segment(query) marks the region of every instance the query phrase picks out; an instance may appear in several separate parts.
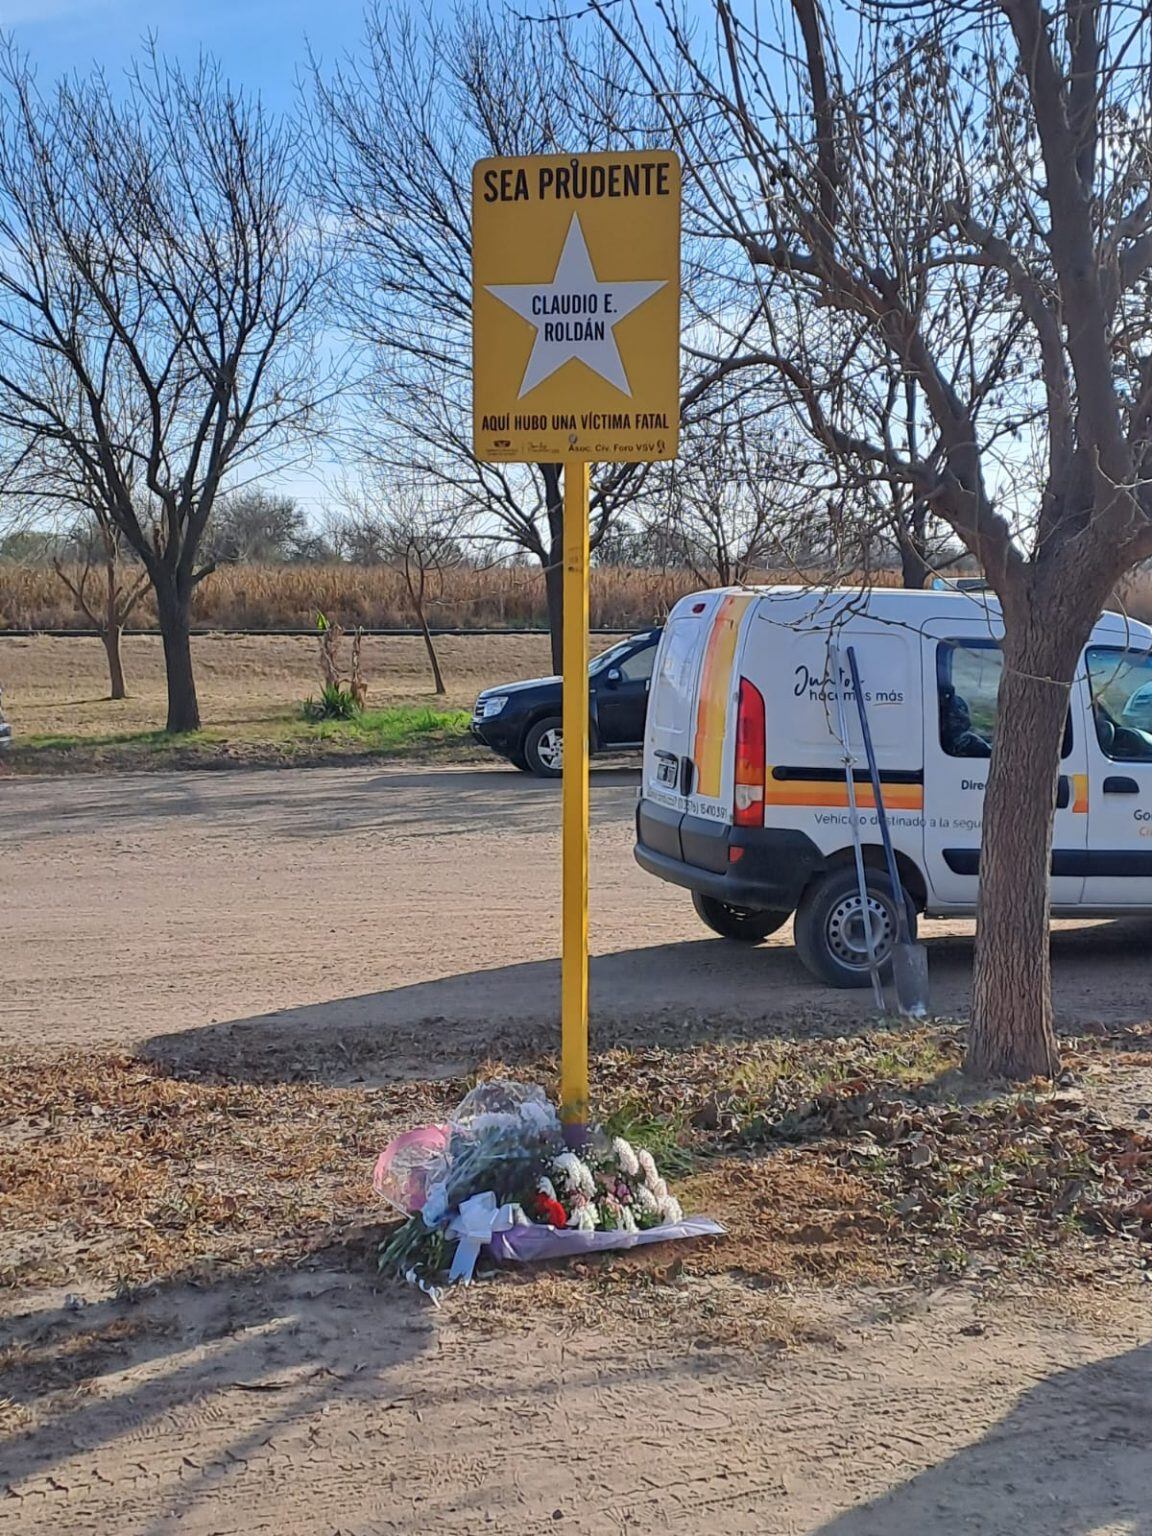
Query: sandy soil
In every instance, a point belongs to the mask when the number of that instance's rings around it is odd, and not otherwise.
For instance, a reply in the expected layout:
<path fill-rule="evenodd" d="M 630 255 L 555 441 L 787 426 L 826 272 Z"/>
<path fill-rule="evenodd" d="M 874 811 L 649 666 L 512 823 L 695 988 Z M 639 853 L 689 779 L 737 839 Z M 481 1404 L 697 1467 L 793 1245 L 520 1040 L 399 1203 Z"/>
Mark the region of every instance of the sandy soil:
<path fill-rule="evenodd" d="M 0 682 L 6 712 L 17 734 L 128 732 L 162 727 L 165 715 L 163 656 L 156 637 L 128 637 L 123 648 L 130 698 L 115 704 L 108 700 L 104 652 L 98 639 L 45 637 L 17 638 L 0 635 Z M 278 716 L 296 708 L 304 698 L 319 691 L 316 641 L 305 637 L 203 635 L 193 639 L 193 652 L 204 726 L 241 725 Z M 469 707 L 479 688 L 551 672 L 548 642 L 542 635 L 443 637 L 436 642 L 448 690 L 448 705 Z M 426 654 L 419 638 L 366 638 L 363 657 L 371 708 L 398 702 L 435 702 Z M 591 645 L 594 652 L 613 642 L 611 637 L 595 636 Z"/>
<path fill-rule="evenodd" d="M 144 1300 L 25 1293 L 2 1306 L 0 1533 L 83 1536 L 374 1536 L 378 1533 L 563 1531 L 698 1536 L 1148 1536 L 1152 1331 L 1142 1291 L 1104 1292 L 1054 1313 L 1052 1301 L 981 1298 L 970 1286 L 937 1293 L 747 1294 L 771 1325 L 740 1350 L 705 1343 L 713 1281 L 678 1278 L 674 1260 L 605 1310 L 596 1329 L 519 1312 L 505 1324 L 464 1294 L 436 1313 L 420 1298 L 374 1287 L 366 1262 L 356 1270 L 304 1266 L 163 1287 Z M 263 1075 L 387 1078 L 475 1065 L 485 1054 L 555 1044 L 558 885 L 558 788 L 498 769 L 415 773 L 338 770 L 8 782 L 0 790 L 0 1045 L 126 1044 L 168 1061 Z M 868 995 L 827 993 L 806 977 L 783 934 L 760 950 L 737 950 L 700 929 L 685 895 L 644 877 L 629 856 L 635 775 L 598 771 L 592 794 L 594 1013 L 599 1042 L 866 1029 Z M 1056 1004 L 1068 1025 L 1147 1015 L 1148 924 L 1062 925 L 1054 943 Z M 958 1014 L 966 1007 L 972 940 L 963 930 L 932 923 L 927 934 L 938 1010 Z"/>
<path fill-rule="evenodd" d="M 1152 1332 L 1147 1323 L 1089 1328 L 1018 1308 L 991 1313 L 959 1289 L 925 1298 L 790 1299 L 781 1305 L 810 1342 L 787 1353 L 756 1345 L 738 1353 L 694 1346 L 690 1313 L 680 1343 L 653 1344 L 636 1318 L 607 1319 L 599 1332 L 544 1330 L 503 1339 L 479 1339 L 465 1312 L 434 1313 L 416 1298 L 383 1299 L 361 1278 L 320 1270 L 158 1295 L 127 1314 L 113 1303 L 75 1312 L 47 1305 L 20 1325 L 32 1351 L 52 1346 L 61 1362 L 55 1411 L 8 1442 L 0 1530 L 24 1536 L 257 1536 L 376 1536 L 385 1532 L 678 1533 L 693 1536 L 1147 1536 Z M 87 1354 L 96 1376 L 82 1393 L 66 1392 L 68 1365 Z"/>
<path fill-rule="evenodd" d="M 253 1070 L 280 1070 L 297 1055 L 304 1070 L 325 1052 L 382 1074 L 468 1067 L 489 1052 L 554 1044 L 558 983 L 558 786 L 497 768 L 409 772 L 342 769 L 8 782 L 2 789 L 0 919 L 4 953 L 0 1037 L 16 1043 L 145 1045 L 171 1056 L 241 1059 Z M 686 1037 L 699 1030 L 740 1034 L 866 1028 L 869 996 L 824 990 L 798 965 L 786 930 L 763 948 L 742 949 L 713 937 L 697 921 L 686 893 L 643 875 L 630 856 L 636 775 L 598 769 L 592 795 L 593 1024 L 601 1042 Z M 1054 941 L 1055 995 L 1065 1024 L 1145 1017 L 1152 964 L 1147 921 L 1060 925 Z M 971 958 L 971 926 L 926 923 L 936 1011 L 954 1017 L 966 1009 Z"/>

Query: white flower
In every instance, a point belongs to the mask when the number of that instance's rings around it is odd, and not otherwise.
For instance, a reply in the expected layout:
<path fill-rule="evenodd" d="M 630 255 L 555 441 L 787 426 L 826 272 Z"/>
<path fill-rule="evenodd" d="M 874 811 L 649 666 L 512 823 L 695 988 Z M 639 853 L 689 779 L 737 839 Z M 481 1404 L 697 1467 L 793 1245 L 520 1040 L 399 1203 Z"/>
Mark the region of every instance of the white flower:
<path fill-rule="evenodd" d="M 626 1206 L 621 1211 L 618 1218 L 620 1230 L 629 1233 L 634 1233 L 638 1230 L 636 1221 L 631 1212 Z"/>
<path fill-rule="evenodd" d="M 543 1176 L 538 1180 L 537 1191 L 548 1198 L 553 1200 L 557 1199 L 555 1187 L 549 1178 Z"/>
<path fill-rule="evenodd" d="M 657 1168 L 651 1153 L 646 1150 L 641 1150 L 637 1156 L 639 1168 L 643 1174 L 646 1182 L 651 1185 L 659 1177 Z"/>
<path fill-rule="evenodd" d="M 572 1151 L 560 1154 L 553 1160 L 552 1171 L 558 1181 L 562 1182 L 565 1189 L 568 1193 L 576 1193 L 580 1187 L 578 1171 L 579 1165 L 579 1160 Z"/>
<path fill-rule="evenodd" d="M 613 1151 L 623 1173 L 629 1177 L 636 1177 L 640 1171 L 640 1164 L 635 1152 L 629 1143 L 622 1137 L 615 1137 L 612 1143 Z"/>
<path fill-rule="evenodd" d="M 647 1186 L 643 1185 L 636 1190 L 636 1202 L 642 1212 L 646 1215 L 656 1215 L 659 1210 L 659 1202 L 651 1190 Z"/>
<path fill-rule="evenodd" d="M 679 1223 L 683 1218 L 683 1210 L 678 1200 L 670 1194 L 664 1197 L 659 1203 L 659 1215 L 662 1223 Z"/>
<path fill-rule="evenodd" d="M 596 1206 L 588 1203 L 577 1212 L 577 1229 L 583 1231 L 594 1231 L 598 1223 L 598 1214 Z"/>
<path fill-rule="evenodd" d="M 664 1179 L 658 1176 L 655 1180 L 649 1183 L 649 1187 L 658 1202 L 665 1200 L 668 1196 L 668 1188 Z"/>
<path fill-rule="evenodd" d="M 590 1169 L 575 1153 L 566 1152 L 557 1156 L 553 1163 L 553 1172 L 561 1176 L 569 1193 L 582 1193 L 590 1197 L 595 1194 L 595 1182 Z"/>

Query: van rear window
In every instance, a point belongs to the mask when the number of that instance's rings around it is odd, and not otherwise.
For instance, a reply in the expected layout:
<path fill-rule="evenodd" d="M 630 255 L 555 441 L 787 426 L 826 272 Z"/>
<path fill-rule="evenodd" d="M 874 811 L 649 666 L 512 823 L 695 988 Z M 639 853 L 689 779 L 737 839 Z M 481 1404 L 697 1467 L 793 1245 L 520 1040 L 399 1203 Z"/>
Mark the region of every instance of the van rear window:
<path fill-rule="evenodd" d="M 666 627 L 660 661 L 658 683 L 651 696 L 652 723 L 658 728 L 674 730 L 683 729 L 691 708 L 700 649 L 707 627 L 698 619 L 679 619 L 672 622 Z"/>

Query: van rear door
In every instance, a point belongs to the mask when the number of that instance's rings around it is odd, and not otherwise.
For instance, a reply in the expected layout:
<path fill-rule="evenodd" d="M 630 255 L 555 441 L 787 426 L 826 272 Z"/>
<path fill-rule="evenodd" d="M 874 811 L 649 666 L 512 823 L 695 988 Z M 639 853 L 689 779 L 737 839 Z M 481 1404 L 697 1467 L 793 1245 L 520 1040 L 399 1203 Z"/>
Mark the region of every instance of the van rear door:
<path fill-rule="evenodd" d="M 713 786 L 714 766 L 722 761 L 725 696 L 717 693 L 720 680 L 713 636 L 719 614 L 731 594 L 704 591 L 679 601 L 665 625 L 656 660 L 647 716 L 642 779 L 644 841 L 659 852 L 681 860 L 680 825 L 685 814 L 695 807 L 701 786 L 700 754 L 706 755 L 707 788 L 720 794 L 720 782 Z M 709 682 L 707 720 L 700 721 L 702 676 Z"/>
<path fill-rule="evenodd" d="M 692 786 L 690 768 L 697 692 L 702 659 L 719 593 L 704 593 L 678 602 L 666 623 L 655 664 L 646 723 L 643 775 L 643 796 L 683 813 Z"/>

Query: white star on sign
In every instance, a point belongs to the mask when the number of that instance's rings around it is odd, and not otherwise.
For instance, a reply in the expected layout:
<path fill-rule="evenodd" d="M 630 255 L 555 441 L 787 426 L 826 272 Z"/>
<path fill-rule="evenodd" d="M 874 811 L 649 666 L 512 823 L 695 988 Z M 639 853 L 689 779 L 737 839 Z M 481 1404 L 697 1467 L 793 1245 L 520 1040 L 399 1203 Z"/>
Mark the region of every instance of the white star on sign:
<path fill-rule="evenodd" d="M 517 398 L 521 398 L 572 359 L 578 360 L 630 398 L 631 391 L 613 331 L 614 325 L 667 285 L 666 281 L 632 281 L 605 284 L 597 280 L 577 214 L 573 214 L 552 283 L 486 285 L 486 291 L 536 327 L 536 334 Z M 564 300 L 575 301 L 565 307 Z"/>

